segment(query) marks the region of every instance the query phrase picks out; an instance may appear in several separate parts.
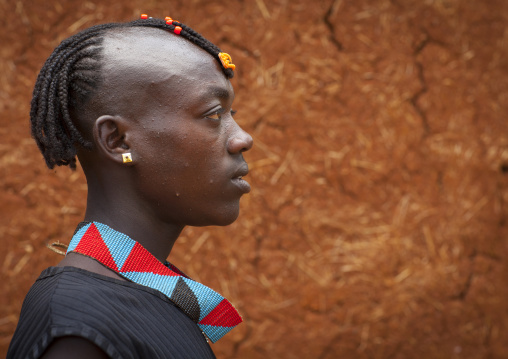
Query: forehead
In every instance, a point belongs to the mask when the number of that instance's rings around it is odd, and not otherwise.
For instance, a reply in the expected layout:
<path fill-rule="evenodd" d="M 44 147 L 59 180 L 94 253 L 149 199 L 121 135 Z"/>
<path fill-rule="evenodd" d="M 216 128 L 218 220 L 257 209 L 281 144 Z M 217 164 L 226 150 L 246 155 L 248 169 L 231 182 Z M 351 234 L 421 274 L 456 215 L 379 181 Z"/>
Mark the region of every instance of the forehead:
<path fill-rule="evenodd" d="M 181 64 L 188 63 L 211 63 L 215 60 L 204 50 L 185 39 L 172 33 L 160 29 L 152 28 L 135 27 L 133 28 L 124 28 L 114 29 L 105 34 L 103 54 L 105 59 L 105 65 L 124 66 L 137 66 L 150 63 L 161 65 L 167 63 L 172 64 L 176 71 Z"/>
<path fill-rule="evenodd" d="M 217 60 L 212 57 L 209 53 L 185 39 L 163 30 L 150 28 L 128 28 L 117 31 L 112 31 L 105 36 L 103 47 L 103 75 L 104 89 L 108 94 L 115 93 L 115 97 L 120 102 L 132 104 L 133 97 L 138 100 L 148 93 L 154 95 L 163 88 L 176 94 L 185 94 L 203 98 L 205 89 L 214 88 L 214 94 L 220 87 L 232 94 L 231 84 L 224 74 Z"/>

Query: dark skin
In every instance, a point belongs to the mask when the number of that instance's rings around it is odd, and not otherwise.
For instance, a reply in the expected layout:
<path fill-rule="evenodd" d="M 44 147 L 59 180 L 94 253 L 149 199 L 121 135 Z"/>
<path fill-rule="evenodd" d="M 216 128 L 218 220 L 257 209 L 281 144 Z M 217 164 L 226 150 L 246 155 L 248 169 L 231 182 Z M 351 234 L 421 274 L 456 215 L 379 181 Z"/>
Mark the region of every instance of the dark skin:
<path fill-rule="evenodd" d="M 184 39 L 156 29 L 126 29 L 107 34 L 104 43 L 104 83 L 79 115 L 77 125 L 86 136 L 94 142 L 94 151 L 79 151 L 78 156 L 86 175 L 88 186 L 88 195 L 85 221 L 98 221 L 126 234 L 141 244 L 160 261 L 165 261 L 184 226 L 228 225 L 238 217 L 240 197 L 251 189 L 241 177 L 247 174 L 247 167 L 242 154 L 252 147 L 252 137 L 241 129 L 232 117 L 233 88 L 221 69 L 219 63 L 203 50 Z M 64 358 L 108 358 L 101 349 L 83 338 L 63 337 L 53 341 L 41 358 L 47 359 Z M 71 252 L 58 266 L 72 266 L 118 279 L 124 279 L 90 258 Z M 133 163 L 123 164 L 122 153 L 132 153 Z"/>

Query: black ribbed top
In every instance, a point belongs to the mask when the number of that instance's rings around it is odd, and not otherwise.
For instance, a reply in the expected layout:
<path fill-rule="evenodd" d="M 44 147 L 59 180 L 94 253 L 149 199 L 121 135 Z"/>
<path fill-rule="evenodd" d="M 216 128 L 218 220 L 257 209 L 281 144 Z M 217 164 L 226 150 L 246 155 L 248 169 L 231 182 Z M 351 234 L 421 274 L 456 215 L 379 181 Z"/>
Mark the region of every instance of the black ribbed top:
<path fill-rule="evenodd" d="M 7 355 L 7 359 L 38 358 L 55 338 L 65 336 L 78 336 L 93 342 L 112 358 L 216 358 L 197 325 L 179 309 L 163 294 L 155 290 L 135 283 L 123 281 L 93 273 L 75 267 L 50 267 L 44 271 L 32 287 L 24 300 L 19 322 L 11 342 Z"/>

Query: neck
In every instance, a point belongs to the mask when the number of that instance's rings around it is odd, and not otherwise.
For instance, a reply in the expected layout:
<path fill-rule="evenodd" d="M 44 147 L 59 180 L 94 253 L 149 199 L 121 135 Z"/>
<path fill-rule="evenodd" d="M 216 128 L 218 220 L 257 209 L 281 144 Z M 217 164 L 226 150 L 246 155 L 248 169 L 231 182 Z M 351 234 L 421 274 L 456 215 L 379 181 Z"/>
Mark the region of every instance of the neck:
<path fill-rule="evenodd" d="M 142 201 L 136 200 L 136 193 L 131 193 L 123 187 L 116 185 L 105 187 L 104 183 L 97 185 L 88 181 L 88 190 L 87 207 L 84 221 L 97 221 L 127 235 L 134 240 L 139 243 L 161 262 L 165 261 L 169 255 L 174 244 L 184 227 L 183 225 L 177 225 L 165 222 L 155 216 L 142 205 Z M 121 182 L 111 181 L 108 183 L 119 183 Z"/>

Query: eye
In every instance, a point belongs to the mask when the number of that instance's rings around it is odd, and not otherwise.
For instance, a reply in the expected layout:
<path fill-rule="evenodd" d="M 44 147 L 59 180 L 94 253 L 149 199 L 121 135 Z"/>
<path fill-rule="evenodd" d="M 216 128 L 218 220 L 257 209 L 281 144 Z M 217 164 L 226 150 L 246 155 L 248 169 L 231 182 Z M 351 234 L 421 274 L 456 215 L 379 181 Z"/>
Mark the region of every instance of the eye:
<path fill-rule="evenodd" d="M 234 117 L 237 112 L 236 110 L 231 110 L 230 112 L 232 117 Z"/>
<path fill-rule="evenodd" d="M 216 112 L 206 116 L 207 119 L 210 119 L 216 121 L 220 121 L 222 118 L 221 111 L 218 111 Z"/>

